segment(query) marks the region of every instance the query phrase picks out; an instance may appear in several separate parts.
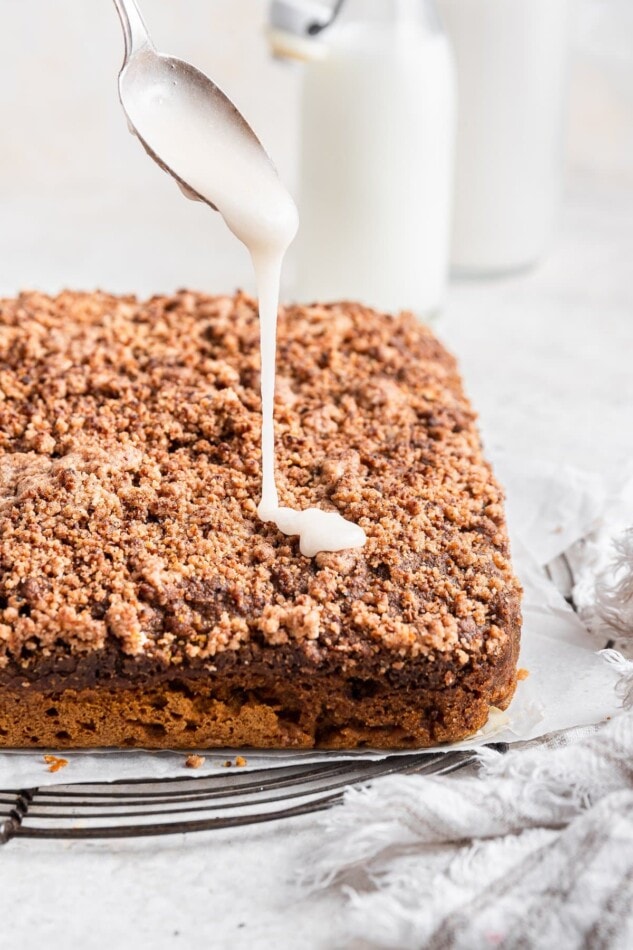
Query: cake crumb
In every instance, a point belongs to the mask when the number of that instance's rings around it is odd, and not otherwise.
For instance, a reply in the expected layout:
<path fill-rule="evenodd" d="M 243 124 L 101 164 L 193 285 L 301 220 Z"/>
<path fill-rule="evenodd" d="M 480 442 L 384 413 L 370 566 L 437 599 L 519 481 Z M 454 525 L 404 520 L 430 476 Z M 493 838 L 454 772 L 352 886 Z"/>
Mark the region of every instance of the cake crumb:
<path fill-rule="evenodd" d="M 238 767 L 245 767 L 247 764 L 247 759 L 242 756 L 238 755 L 235 760 L 235 765 Z"/>
<path fill-rule="evenodd" d="M 529 671 L 525 668 L 519 668 L 517 671 L 517 680 L 520 681 L 526 680 L 530 675 Z"/>
<path fill-rule="evenodd" d="M 231 760 L 225 760 L 222 765 L 226 768 L 232 767 L 233 763 Z"/>
<path fill-rule="evenodd" d="M 185 763 L 185 767 L 192 769 L 197 769 L 201 767 L 206 761 L 205 757 L 196 754 L 192 754 L 187 757 Z"/>
<path fill-rule="evenodd" d="M 44 755 L 43 758 L 44 762 L 48 765 L 48 772 L 54 773 L 65 767 L 69 764 L 69 760 L 52 755 Z"/>

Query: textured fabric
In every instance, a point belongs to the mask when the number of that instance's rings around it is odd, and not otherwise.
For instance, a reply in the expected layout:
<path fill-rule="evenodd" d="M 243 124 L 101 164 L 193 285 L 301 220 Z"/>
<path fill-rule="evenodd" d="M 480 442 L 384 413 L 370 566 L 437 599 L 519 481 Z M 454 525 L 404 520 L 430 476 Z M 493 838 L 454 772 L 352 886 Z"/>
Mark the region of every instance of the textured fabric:
<path fill-rule="evenodd" d="M 349 790 L 344 805 L 326 816 L 322 849 L 310 855 L 304 885 L 318 888 L 332 883 L 349 888 L 349 935 L 359 937 L 367 946 L 453 948 L 468 950 L 491 946 L 531 948 L 633 947 L 633 712 L 628 711 L 601 728 L 578 730 L 506 755 L 488 751 L 482 754 L 478 774 L 451 777 L 393 776 L 364 789 Z M 618 660 L 623 670 L 623 700 L 633 706 L 633 663 Z"/>
<path fill-rule="evenodd" d="M 582 621 L 601 643 L 610 638 L 624 651 L 633 654 L 633 475 L 627 474 L 608 502 L 599 524 L 590 535 L 575 543 L 566 554 L 574 577 L 573 598 Z"/>

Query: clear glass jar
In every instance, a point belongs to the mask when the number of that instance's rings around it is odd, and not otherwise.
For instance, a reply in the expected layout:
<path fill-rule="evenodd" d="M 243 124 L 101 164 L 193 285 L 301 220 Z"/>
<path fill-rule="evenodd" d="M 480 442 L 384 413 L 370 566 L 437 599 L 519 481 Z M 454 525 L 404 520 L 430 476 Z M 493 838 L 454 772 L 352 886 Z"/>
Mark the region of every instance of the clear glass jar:
<path fill-rule="evenodd" d="M 452 188 L 455 98 L 452 56 L 432 0 L 346 0 L 336 21 L 318 38 L 327 48 L 323 57 L 306 63 L 303 83 L 299 207 L 301 221 L 296 250 L 297 296 L 302 301 L 352 299 L 389 311 L 410 310 L 427 317 L 440 309 L 446 289 Z"/>

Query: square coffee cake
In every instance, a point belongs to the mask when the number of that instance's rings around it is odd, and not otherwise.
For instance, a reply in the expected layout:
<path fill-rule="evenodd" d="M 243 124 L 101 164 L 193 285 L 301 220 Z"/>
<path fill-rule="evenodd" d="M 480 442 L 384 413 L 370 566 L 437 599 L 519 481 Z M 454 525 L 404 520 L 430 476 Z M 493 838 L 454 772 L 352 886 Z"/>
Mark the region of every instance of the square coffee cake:
<path fill-rule="evenodd" d="M 281 505 L 335 510 L 365 529 L 365 548 L 304 558 L 295 539 L 259 521 L 260 463 L 259 329 L 256 302 L 248 296 L 214 297 L 185 292 L 141 302 L 129 297 L 64 292 L 55 299 L 31 292 L 0 304 L 0 746 L 48 748 L 130 746 L 150 748 L 273 747 L 422 747 L 464 738 L 485 724 L 491 707 L 507 707 L 515 688 L 520 629 L 520 589 L 511 567 L 501 491 L 482 455 L 474 414 L 464 394 L 455 362 L 431 333 L 410 315 L 388 316 L 351 303 L 286 308 L 280 313 L 276 415 L 277 471 Z"/>

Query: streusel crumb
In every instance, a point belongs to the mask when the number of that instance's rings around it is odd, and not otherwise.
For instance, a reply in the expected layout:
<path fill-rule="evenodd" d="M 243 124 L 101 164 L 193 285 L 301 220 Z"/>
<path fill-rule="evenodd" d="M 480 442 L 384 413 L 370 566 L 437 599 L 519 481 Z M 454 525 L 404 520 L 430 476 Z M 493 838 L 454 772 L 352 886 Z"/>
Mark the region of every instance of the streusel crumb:
<path fill-rule="evenodd" d="M 125 655 L 171 665 L 212 664 L 221 653 L 238 653 L 249 644 L 301 651 L 315 666 L 335 654 L 341 669 L 385 649 L 396 658 L 453 654 L 462 666 L 478 654 L 499 655 L 507 638 L 506 613 L 519 594 L 509 560 L 500 489 L 482 456 L 473 413 L 463 393 L 454 362 L 431 333 L 410 315 L 389 317 L 352 303 L 287 308 L 280 313 L 276 423 L 277 467 L 281 505 L 335 509 L 364 528 L 369 539 L 364 550 L 302 558 L 296 542 L 257 518 L 260 484 L 259 326 L 255 301 L 246 295 L 211 297 L 184 292 L 143 302 L 101 294 L 64 293 L 54 298 L 30 292 L 0 305 L 0 662 L 30 668 L 32 662 L 90 653 L 115 643 Z"/>

